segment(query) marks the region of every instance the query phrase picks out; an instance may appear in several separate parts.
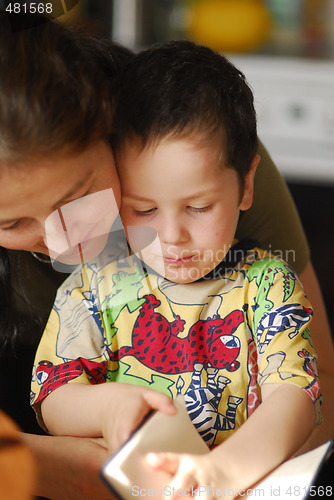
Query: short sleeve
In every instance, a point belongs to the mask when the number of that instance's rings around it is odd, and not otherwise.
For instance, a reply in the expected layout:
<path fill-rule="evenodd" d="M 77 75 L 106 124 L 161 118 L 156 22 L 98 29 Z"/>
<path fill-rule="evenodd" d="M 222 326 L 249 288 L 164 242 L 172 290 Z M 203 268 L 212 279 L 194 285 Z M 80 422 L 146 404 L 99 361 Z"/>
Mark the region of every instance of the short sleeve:
<path fill-rule="evenodd" d="M 254 300 L 252 330 L 257 345 L 258 367 L 258 382 L 259 386 L 266 383 L 289 383 L 298 386 L 310 397 L 314 404 L 318 424 L 321 420 L 320 408 L 321 404 L 321 394 L 318 379 L 316 353 L 313 344 L 309 328 L 313 313 L 311 306 L 305 295 L 297 276 L 289 265 L 277 259 L 266 258 L 256 261 L 248 271 L 249 280 L 257 280 L 257 293 Z"/>
<path fill-rule="evenodd" d="M 93 282 L 82 275 L 70 275 L 58 291 L 55 302 L 37 351 L 34 363 L 31 387 L 31 403 L 37 415 L 40 425 L 45 428 L 40 411 L 40 405 L 44 398 L 59 387 L 73 381 L 78 383 L 93 384 L 105 382 L 107 374 L 107 361 L 104 354 L 105 348 L 100 309 L 96 292 Z M 90 290 L 88 284 L 92 286 Z M 87 286 L 82 284 L 86 282 Z"/>

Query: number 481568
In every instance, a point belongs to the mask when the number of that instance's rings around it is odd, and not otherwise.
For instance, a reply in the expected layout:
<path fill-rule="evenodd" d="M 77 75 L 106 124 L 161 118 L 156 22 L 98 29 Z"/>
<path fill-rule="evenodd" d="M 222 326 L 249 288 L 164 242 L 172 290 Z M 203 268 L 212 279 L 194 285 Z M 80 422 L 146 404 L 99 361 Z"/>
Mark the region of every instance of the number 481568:
<path fill-rule="evenodd" d="M 6 6 L 5 10 L 10 13 L 27 13 L 52 14 L 52 3 L 50 2 L 46 3 L 42 2 L 33 2 L 25 3 L 13 2 L 15 3 L 10 3 Z"/>

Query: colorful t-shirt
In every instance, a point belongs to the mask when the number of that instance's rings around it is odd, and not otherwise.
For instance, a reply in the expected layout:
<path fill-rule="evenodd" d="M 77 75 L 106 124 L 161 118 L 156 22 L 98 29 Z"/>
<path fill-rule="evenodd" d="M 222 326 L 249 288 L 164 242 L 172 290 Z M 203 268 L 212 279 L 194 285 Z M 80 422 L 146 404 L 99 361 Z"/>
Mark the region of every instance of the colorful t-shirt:
<path fill-rule="evenodd" d="M 51 391 L 64 384 L 72 382 L 94 384 L 110 381 L 137 384 L 161 391 L 173 397 L 179 394 L 184 396 L 191 420 L 209 447 L 221 443 L 247 419 L 261 402 L 261 386 L 265 383 L 291 383 L 298 386 L 308 394 L 314 402 L 319 421 L 319 410 L 321 398 L 317 377 L 315 353 L 309 331 L 312 310 L 295 273 L 287 264 L 256 247 L 242 242 L 231 248 L 225 260 L 205 278 L 190 284 L 178 284 L 168 281 L 150 270 L 135 256 L 107 264 L 97 261 L 86 265 L 68 278 L 59 290 L 53 309 L 36 355 L 33 375 L 31 400 L 41 422 L 40 403 Z"/>

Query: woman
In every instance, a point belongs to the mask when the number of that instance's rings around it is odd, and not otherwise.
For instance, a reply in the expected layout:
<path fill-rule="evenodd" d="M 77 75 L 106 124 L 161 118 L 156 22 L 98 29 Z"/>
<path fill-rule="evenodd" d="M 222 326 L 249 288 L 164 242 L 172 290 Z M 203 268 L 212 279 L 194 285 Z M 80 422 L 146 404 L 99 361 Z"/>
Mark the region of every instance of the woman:
<path fill-rule="evenodd" d="M 0 227 L 1 264 L 0 299 L 2 305 L 0 321 L 2 354 L 6 370 L 2 375 L 2 384 L 8 395 L 6 411 L 12 414 L 26 432 L 24 439 L 36 457 L 39 473 L 35 494 L 54 499 L 102 499 L 111 497 L 98 478 L 98 472 L 107 454 L 104 446 L 95 440 L 37 435 L 33 426 L 18 418 L 24 405 L 16 394 L 16 387 L 10 387 L 11 379 L 25 380 L 29 387 L 34 352 L 53 302 L 56 289 L 65 277 L 43 261 L 49 252 L 45 242 L 44 223 L 51 212 L 84 195 L 111 188 L 118 203 L 120 189 L 108 140 L 112 132 L 112 117 L 117 91 L 117 74 L 132 54 L 125 49 L 84 35 L 38 16 L 2 15 L 0 21 Z M 261 163 L 258 168 L 253 208 L 239 222 L 238 237 L 255 236 L 272 251 L 278 251 L 299 272 L 307 293 L 316 311 L 312 333 L 319 356 L 320 378 L 324 395 L 324 424 L 312 436 L 311 447 L 333 435 L 333 403 L 325 396 L 333 391 L 333 348 L 319 287 L 310 262 L 306 240 L 287 189 L 264 149 L 260 144 Z M 13 349 L 23 365 L 17 379 L 18 365 L 13 354 Z M 13 409 L 15 398 L 18 406 L 16 415 Z"/>

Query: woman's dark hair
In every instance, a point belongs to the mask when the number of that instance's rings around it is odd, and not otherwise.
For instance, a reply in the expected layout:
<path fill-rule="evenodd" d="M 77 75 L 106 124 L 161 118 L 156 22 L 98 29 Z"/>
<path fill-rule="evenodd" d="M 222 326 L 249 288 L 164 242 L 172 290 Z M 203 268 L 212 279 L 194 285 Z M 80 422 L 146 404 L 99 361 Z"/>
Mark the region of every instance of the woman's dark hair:
<path fill-rule="evenodd" d="M 17 323 L 15 318 L 14 297 L 13 291 L 9 282 L 10 278 L 10 260 L 8 251 L 2 247 L 0 247 L 0 333 L 1 337 L 0 348 L 0 353 L 4 352 L 7 348 L 9 343 L 11 342 L 11 338 L 17 337 Z"/>
<path fill-rule="evenodd" d="M 112 124 L 117 88 L 116 78 L 122 67 L 132 56 L 131 51 L 107 40 L 103 40 L 86 33 L 82 30 L 69 27 L 40 15 L 22 14 L 9 14 L 3 11 L 0 14 L 0 183 L 2 168 L 14 168 L 22 162 L 39 157 L 46 157 L 69 152 L 81 152 L 95 141 L 108 140 L 112 130 Z M 0 246 L 0 351 L 14 342 L 19 333 L 16 310 L 17 294 L 13 292 L 12 284 L 17 275 L 15 260 L 15 251 L 8 251 Z M 23 289 L 21 295 L 25 296 Z"/>
<path fill-rule="evenodd" d="M 25 14 L 10 14 L 0 11 L 0 165 L 14 164 L 34 157 L 61 153 L 69 149 L 81 151 L 93 142 L 102 138 L 108 138 L 111 132 L 115 98 L 114 78 L 133 53 L 118 45 L 92 36 L 79 29 L 72 28 L 39 15 Z"/>

